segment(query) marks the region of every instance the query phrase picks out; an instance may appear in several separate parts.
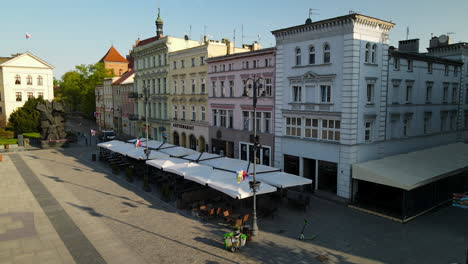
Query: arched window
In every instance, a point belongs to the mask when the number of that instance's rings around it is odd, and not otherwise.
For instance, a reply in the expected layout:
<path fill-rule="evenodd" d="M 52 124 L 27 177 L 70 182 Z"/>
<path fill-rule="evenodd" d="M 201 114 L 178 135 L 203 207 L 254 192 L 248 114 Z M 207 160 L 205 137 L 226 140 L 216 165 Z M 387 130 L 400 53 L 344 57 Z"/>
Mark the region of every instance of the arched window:
<path fill-rule="evenodd" d="M 314 46 L 310 46 L 309 49 L 309 64 L 315 64 L 315 50 Z"/>
<path fill-rule="evenodd" d="M 16 75 L 15 78 L 15 84 L 20 85 L 21 83 L 21 79 L 20 75 Z"/>
<path fill-rule="evenodd" d="M 296 65 L 301 65 L 301 50 L 300 48 L 296 48 L 295 52 L 296 60 Z"/>
<path fill-rule="evenodd" d="M 325 43 L 324 46 L 323 51 L 324 49 L 324 63 L 330 63 L 331 60 L 330 47 L 328 43 Z"/>
<path fill-rule="evenodd" d="M 32 83 L 32 77 L 33 76 L 29 75 L 27 77 L 27 85 L 32 85 L 33 81 Z"/>
<path fill-rule="evenodd" d="M 37 84 L 39 85 L 43 85 L 43 77 L 42 76 L 38 76 L 37 79 Z"/>
<path fill-rule="evenodd" d="M 371 59 L 372 63 L 376 63 L 377 47 L 377 46 L 375 43 L 372 47 Z"/>
<path fill-rule="evenodd" d="M 367 43 L 365 49 L 365 62 L 368 63 L 369 63 L 370 47 L 370 43 Z"/>

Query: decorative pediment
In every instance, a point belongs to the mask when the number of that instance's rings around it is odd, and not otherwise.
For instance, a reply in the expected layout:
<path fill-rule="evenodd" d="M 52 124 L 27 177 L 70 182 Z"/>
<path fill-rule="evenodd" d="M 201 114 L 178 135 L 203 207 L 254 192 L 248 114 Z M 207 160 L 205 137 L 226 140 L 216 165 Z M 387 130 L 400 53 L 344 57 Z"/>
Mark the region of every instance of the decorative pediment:
<path fill-rule="evenodd" d="M 303 82 L 320 81 L 329 81 L 335 78 L 336 76 L 335 74 L 331 74 L 321 75 L 315 73 L 311 71 L 310 71 L 300 76 L 294 76 L 288 77 L 291 83 Z"/>
<path fill-rule="evenodd" d="M 28 52 L 26 52 L 11 59 L 1 64 L 0 65 L 0 66 L 13 67 L 17 67 L 36 68 L 44 68 L 53 69 L 54 67 L 48 63 Z"/>

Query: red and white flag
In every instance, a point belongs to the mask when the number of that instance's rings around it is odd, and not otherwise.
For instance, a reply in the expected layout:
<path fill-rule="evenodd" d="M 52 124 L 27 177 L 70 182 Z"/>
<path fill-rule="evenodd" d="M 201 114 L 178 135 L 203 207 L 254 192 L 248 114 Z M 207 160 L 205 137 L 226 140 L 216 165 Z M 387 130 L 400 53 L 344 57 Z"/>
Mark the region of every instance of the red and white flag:
<path fill-rule="evenodd" d="M 26 39 L 32 38 L 31 37 L 31 35 L 30 34 L 26 32 L 25 35 Z"/>
<path fill-rule="evenodd" d="M 137 139 L 135 143 L 135 148 L 136 148 L 140 147 L 142 142 L 138 139 Z"/>

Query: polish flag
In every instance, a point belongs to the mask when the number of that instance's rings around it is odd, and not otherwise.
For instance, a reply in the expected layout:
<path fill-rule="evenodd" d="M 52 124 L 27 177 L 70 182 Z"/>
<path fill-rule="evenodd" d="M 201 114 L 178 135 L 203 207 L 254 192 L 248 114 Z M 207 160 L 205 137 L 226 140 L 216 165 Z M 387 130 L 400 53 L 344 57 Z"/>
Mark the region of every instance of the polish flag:
<path fill-rule="evenodd" d="M 135 148 L 137 148 L 141 146 L 142 143 L 138 138 L 135 143 Z"/>
<path fill-rule="evenodd" d="M 26 32 L 25 35 L 26 39 L 30 39 L 31 35 L 30 34 Z"/>

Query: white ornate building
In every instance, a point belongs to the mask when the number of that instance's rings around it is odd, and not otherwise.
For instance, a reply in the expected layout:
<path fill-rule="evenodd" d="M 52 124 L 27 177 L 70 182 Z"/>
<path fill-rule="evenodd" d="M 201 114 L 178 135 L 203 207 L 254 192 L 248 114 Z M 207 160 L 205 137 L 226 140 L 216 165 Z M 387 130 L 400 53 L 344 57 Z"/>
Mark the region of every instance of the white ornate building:
<path fill-rule="evenodd" d="M 9 117 L 12 112 L 23 105 L 31 97 L 42 97 L 46 100 L 54 100 L 53 79 L 53 66 L 29 52 L 28 52 L 11 57 L 0 57 L 0 127 L 4 126 Z"/>
<path fill-rule="evenodd" d="M 351 14 L 315 22 L 308 19 L 305 24 L 273 31 L 277 43 L 276 72 L 275 166 L 291 173 L 314 179 L 314 189 L 335 194 L 350 200 L 359 188 L 357 175 L 353 175 L 353 165 L 390 156 L 460 141 L 467 138 L 464 110 L 468 108 L 465 92 L 459 87 L 465 87 L 466 63 L 466 51 L 457 46 L 450 52 L 442 47 L 429 49 L 429 54 L 418 53 L 419 40 L 401 41 L 399 49 L 389 48 L 389 33 L 394 23 L 359 14 Z"/>

